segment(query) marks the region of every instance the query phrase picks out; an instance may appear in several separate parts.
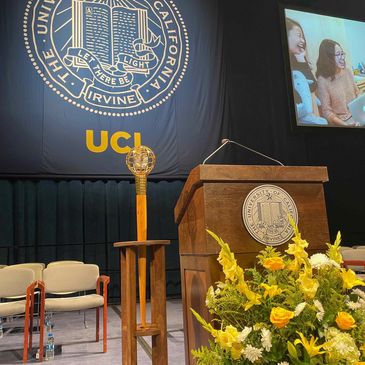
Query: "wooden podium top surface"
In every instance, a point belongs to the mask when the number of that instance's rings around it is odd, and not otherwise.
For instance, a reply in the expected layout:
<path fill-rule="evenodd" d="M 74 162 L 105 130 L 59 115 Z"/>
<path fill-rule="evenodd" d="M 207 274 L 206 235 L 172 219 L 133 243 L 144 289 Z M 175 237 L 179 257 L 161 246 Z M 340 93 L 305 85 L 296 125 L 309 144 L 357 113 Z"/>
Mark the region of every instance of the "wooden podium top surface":
<path fill-rule="evenodd" d="M 179 224 L 190 201 L 196 189 L 197 189 L 205 183 L 233 183 L 244 182 L 273 183 L 277 182 L 318 183 L 323 183 L 328 181 L 328 176 L 327 167 L 321 166 L 279 166 L 257 165 L 197 165 L 190 173 L 178 200 L 174 210 L 175 222 Z"/>

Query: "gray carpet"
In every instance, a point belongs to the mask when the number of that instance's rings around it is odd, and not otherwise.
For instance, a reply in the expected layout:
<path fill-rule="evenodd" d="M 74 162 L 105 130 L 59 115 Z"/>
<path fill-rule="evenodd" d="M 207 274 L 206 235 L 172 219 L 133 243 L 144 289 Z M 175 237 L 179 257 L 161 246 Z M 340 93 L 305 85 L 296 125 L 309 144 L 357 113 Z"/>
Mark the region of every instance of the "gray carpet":
<path fill-rule="evenodd" d="M 120 313 L 119 306 L 110 306 L 108 312 L 108 351 L 106 354 L 102 353 L 102 327 L 101 330 L 101 339 L 99 343 L 95 343 L 95 311 L 87 311 L 86 315 L 88 326 L 86 330 L 83 321 L 83 315 L 76 312 L 60 313 L 53 316 L 55 344 L 62 346 L 62 353 L 55 356 L 55 360 L 46 362 L 47 363 L 52 363 L 72 365 L 80 364 L 81 361 L 83 365 L 121 364 L 121 332 Z M 184 337 L 182 321 L 182 310 L 181 301 L 177 300 L 167 301 L 168 345 L 169 364 L 174 365 L 182 365 L 185 363 L 184 358 Z M 22 326 L 22 318 L 13 320 L 13 322 L 4 324 L 5 336 L 0 339 L 0 364 L 18 364 L 22 363 L 23 332 L 17 331 L 17 326 Z M 138 350 L 138 364 L 143 365 L 151 364 L 148 348 L 144 349 L 143 343 L 139 341 Z M 34 347 L 38 347 L 38 334 L 34 335 Z M 38 363 L 34 358 L 30 358 L 27 363 Z M 150 345 L 151 341 L 149 337 L 146 337 L 146 343 Z"/>

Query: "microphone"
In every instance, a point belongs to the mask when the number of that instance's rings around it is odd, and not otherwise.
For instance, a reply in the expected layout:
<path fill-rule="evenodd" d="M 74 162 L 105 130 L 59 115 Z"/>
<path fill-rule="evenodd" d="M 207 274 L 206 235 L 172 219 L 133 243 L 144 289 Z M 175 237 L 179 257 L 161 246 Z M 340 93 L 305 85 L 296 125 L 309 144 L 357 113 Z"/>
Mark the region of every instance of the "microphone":
<path fill-rule="evenodd" d="M 214 155 L 222 148 L 226 145 L 230 143 L 237 145 L 240 147 L 245 149 L 255 154 L 257 154 L 265 158 L 275 162 L 280 165 L 282 166 L 286 166 L 278 160 L 277 160 L 262 153 L 249 147 L 232 140 L 225 138 L 221 140 L 221 146 L 220 146 L 215 150 L 204 160 L 202 164 L 204 165 L 206 161 L 212 157 Z"/>

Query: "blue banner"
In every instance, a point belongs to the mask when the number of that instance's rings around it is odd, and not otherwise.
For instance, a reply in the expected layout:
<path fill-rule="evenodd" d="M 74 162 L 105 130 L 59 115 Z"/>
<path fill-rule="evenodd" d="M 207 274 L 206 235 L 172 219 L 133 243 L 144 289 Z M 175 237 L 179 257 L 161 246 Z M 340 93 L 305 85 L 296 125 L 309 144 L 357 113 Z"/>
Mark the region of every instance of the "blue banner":
<path fill-rule="evenodd" d="M 2 50 L 0 56 L 1 83 L 0 114 L 2 131 L 0 139 L 0 174 L 62 175 L 87 176 L 127 176 L 129 172 L 125 164 L 125 156 L 133 146 L 142 144 L 150 147 L 157 155 L 157 165 L 153 172 L 154 177 L 184 177 L 217 146 L 223 126 L 224 78 L 222 52 L 222 32 L 216 0 L 2 0 L 0 6 L 0 35 Z"/>

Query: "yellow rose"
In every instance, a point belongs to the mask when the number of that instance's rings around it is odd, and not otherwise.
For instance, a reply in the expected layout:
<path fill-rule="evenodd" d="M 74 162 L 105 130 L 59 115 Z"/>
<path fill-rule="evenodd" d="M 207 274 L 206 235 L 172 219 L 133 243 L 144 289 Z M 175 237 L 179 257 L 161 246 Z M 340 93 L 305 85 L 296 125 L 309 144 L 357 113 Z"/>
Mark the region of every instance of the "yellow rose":
<path fill-rule="evenodd" d="M 265 259 L 265 260 L 263 264 L 264 267 L 269 270 L 274 271 L 283 269 L 285 266 L 283 259 L 280 257 L 272 257 Z"/>
<path fill-rule="evenodd" d="M 275 307 L 271 309 L 270 319 L 271 323 L 275 325 L 277 328 L 281 328 L 285 327 L 294 316 L 294 312 L 286 310 L 286 309 L 279 307 Z"/>
<path fill-rule="evenodd" d="M 341 330 L 348 330 L 353 328 L 356 327 L 355 321 L 354 319 L 349 313 L 345 312 L 339 312 L 338 315 L 337 313 L 336 322 L 338 326 Z"/>

